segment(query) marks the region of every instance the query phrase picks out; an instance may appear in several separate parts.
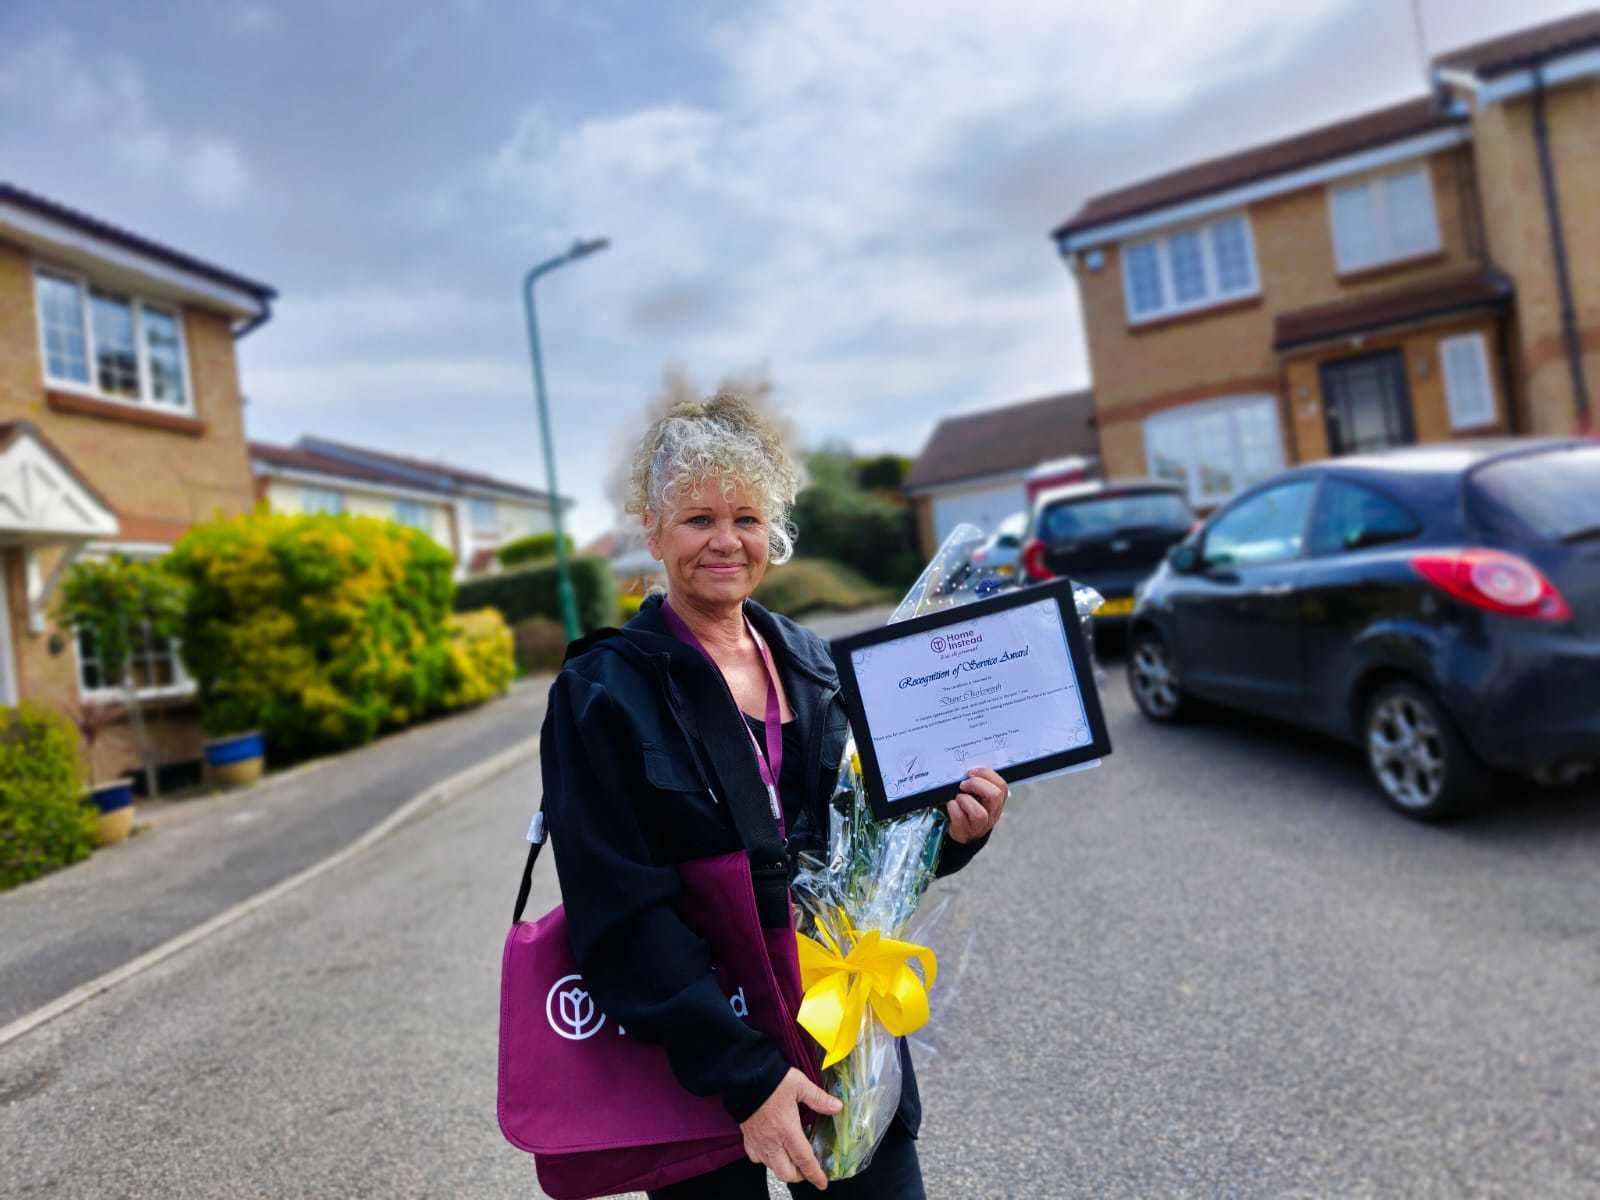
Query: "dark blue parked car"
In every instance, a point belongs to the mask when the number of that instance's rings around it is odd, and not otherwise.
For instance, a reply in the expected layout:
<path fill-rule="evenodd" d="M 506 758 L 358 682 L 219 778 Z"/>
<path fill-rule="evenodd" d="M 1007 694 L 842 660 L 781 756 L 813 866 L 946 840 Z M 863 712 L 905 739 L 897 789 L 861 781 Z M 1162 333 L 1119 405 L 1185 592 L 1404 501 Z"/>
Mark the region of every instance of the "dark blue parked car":
<path fill-rule="evenodd" d="M 1193 696 L 1285 719 L 1358 743 L 1389 802 L 1409 816 L 1437 820 L 1492 789 L 1494 769 L 1549 779 L 1570 779 L 1600 763 L 1600 441 L 1523 438 L 1438 444 L 1321 462 L 1289 470 L 1233 500 L 1176 547 L 1140 592 L 1130 626 L 1129 681 L 1136 703 L 1154 721 L 1172 721 Z"/>

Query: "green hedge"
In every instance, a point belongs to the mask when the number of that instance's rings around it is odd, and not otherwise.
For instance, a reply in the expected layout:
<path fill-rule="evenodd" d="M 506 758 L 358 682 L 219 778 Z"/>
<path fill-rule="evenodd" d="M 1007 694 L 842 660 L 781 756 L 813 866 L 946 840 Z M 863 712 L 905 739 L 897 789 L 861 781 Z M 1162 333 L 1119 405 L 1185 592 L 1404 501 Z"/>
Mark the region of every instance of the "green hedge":
<path fill-rule="evenodd" d="M 508 624 L 514 626 L 532 615 L 561 620 L 556 567 L 552 561 L 519 567 L 463 581 L 457 586 L 455 606 L 458 611 L 488 607 L 497 608 Z M 569 561 L 580 626 L 586 632 L 617 623 L 617 589 L 609 561 L 600 556 L 579 556 Z"/>
<path fill-rule="evenodd" d="M 781 566 L 771 568 L 754 593 L 754 600 L 770 610 L 795 618 L 820 610 L 848 610 L 892 602 L 897 598 L 893 590 L 875 585 L 841 564 L 821 559 L 797 558 Z"/>
<path fill-rule="evenodd" d="M 798 530 L 797 549 L 808 557 L 833 560 L 848 566 L 874 583 L 902 590 L 915 581 L 924 564 L 918 547 L 915 517 L 909 506 L 889 500 L 879 493 L 860 491 L 853 464 L 846 457 L 820 452 L 808 460 L 811 484 L 798 495 L 792 518 Z"/>
<path fill-rule="evenodd" d="M 511 541 L 497 551 L 496 557 L 503 567 L 510 567 L 529 562 L 553 558 L 556 552 L 556 540 L 553 531 L 530 535 Z M 576 554 L 571 537 L 563 534 L 562 543 L 569 561 Z"/>
<path fill-rule="evenodd" d="M 180 539 L 165 561 L 191 588 L 181 628 L 181 651 L 187 671 L 197 680 L 202 724 L 214 735 L 261 727 L 273 761 L 291 760 L 366 742 L 385 729 L 404 725 L 443 708 L 450 663 L 447 622 L 452 606 L 452 561 L 448 552 L 425 533 L 381 518 L 346 515 L 258 512 L 195 526 Z"/>
<path fill-rule="evenodd" d="M 0 708 L 0 891 L 89 856 L 96 819 L 93 807 L 83 801 L 79 770 L 79 744 L 77 730 L 61 715 L 26 701 L 16 708 Z"/>

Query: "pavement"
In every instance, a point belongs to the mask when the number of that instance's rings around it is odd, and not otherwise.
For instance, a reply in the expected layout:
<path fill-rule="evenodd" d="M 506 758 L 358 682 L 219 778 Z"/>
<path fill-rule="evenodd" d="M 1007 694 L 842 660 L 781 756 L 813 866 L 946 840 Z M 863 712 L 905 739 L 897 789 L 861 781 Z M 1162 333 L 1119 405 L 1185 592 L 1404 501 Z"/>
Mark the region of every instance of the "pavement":
<path fill-rule="evenodd" d="M 1018 787 L 985 854 L 932 893 L 953 898 L 934 940 L 942 956 L 936 1019 L 917 1054 L 927 1114 L 921 1150 L 930 1197 L 1600 1196 L 1600 1063 L 1592 1049 L 1600 957 L 1600 790 L 1518 790 L 1477 819 L 1438 829 L 1411 824 L 1384 808 L 1348 749 L 1270 723 L 1218 714 L 1181 728 L 1152 727 L 1136 713 L 1113 659 L 1104 696 L 1115 752 L 1098 771 Z M 499 952 L 524 852 L 522 836 L 538 783 L 531 762 L 492 779 L 197 945 L 0 1049 L 0 1194 L 8 1197 L 525 1197 L 538 1195 L 529 1158 L 502 1141 L 492 1117 Z M 541 863 L 529 910 L 557 902 L 553 870 Z"/>
<path fill-rule="evenodd" d="M 154 816 L 139 815 L 140 833 L 82 862 L 0 895 L 0 1028 L 303 869 L 350 842 L 418 794 L 516 744 L 532 745 L 537 736 L 550 676 L 520 680 L 504 698 L 483 707 L 445 717 L 245 788 L 158 806 Z"/>

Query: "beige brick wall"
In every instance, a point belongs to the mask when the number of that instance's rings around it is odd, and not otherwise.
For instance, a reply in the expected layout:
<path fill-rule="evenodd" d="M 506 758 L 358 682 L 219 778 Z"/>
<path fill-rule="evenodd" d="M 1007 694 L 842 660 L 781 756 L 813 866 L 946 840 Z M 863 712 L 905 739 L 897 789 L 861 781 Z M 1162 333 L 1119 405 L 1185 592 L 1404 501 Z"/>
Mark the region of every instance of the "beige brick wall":
<path fill-rule="evenodd" d="M 1133 327 L 1126 316 L 1120 258 L 1116 248 L 1108 248 L 1100 271 L 1076 268 L 1083 304 L 1103 456 L 1109 476 L 1145 471 L 1140 421 L 1152 411 L 1235 393 L 1282 393 L 1282 368 L 1272 345 L 1274 320 L 1279 313 L 1424 282 L 1474 264 L 1480 249 L 1470 151 L 1459 147 L 1428 158 L 1442 249 L 1422 259 L 1342 276 L 1336 270 L 1327 187 L 1316 186 L 1248 206 L 1261 288 L 1261 298 Z M 1293 430 L 1285 429 L 1285 452 L 1293 462 L 1295 451 Z"/>
<path fill-rule="evenodd" d="M 1474 141 L 1487 244 L 1493 261 L 1513 278 L 1517 291 L 1516 352 L 1523 393 L 1519 398 L 1520 423 L 1528 433 L 1569 433 L 1576 427 L 1574 397 L 1562 331 L 1559 292 L 1535 138 L 1533 98 L 1525 97 L 1480 107 L 1474 114 Z M 1566 85 L 1547 93 L 1546 115 L 1581 340 L 1592 401 L 1600 392 L 1600 82 Z"/>
<path fill-rule="evenodd" d="M 31 259 L 26 249 L 0 241 L 0 420 L 28 419 L 116 511 L 126 540 L 171 542 L 190 524 L 215 516 L 249 510 L 253 497 L 232 333 L 226 316 L 190 307 L 184 308 L 184 330 L 196 415 L 205 427 L 198 434 L 142 425 L 113 417 L 60 411 L 49 404 L 40 358 Z M 60 654 L 49 653 L 49 632 L 30 633 L 25 616 L 25 578 L 21 551 L 13 546 L 0 552 L 21 696 L 61 707 L 77 695 L 76 660 L 70 642 Z M 160 758 L 189 758 L 199 753 L 200 736 L 191 704 L 167 705 L 150 727 Z M 95 750 L 99 770 L 110 775 L 135 761 L 131 731 L 122 724 L 103 734 Z M 60 553 L 53 547 L 40 551 L 39 569 L 46 577 Z"/>

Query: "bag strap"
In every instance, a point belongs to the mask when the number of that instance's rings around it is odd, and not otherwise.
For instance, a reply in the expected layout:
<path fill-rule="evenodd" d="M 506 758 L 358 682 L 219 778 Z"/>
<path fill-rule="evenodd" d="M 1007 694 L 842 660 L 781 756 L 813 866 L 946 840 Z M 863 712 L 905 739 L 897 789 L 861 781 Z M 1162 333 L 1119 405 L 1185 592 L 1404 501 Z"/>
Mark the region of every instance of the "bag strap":
<path fill-rule="evenodd" d="M 546 839 L 542 803 L 541 808 L 535 815 L 530 825 L 528 836 L 530 844 L 520 883 L 512 920 L 513 926 L 521 920 L 531 889 L 531 877 L 534 866 Z"/>

